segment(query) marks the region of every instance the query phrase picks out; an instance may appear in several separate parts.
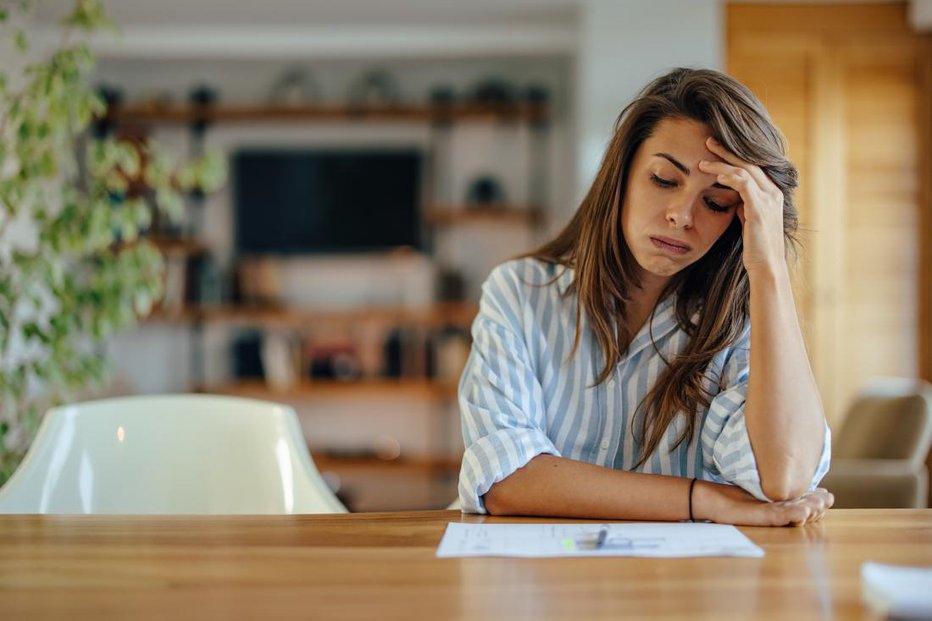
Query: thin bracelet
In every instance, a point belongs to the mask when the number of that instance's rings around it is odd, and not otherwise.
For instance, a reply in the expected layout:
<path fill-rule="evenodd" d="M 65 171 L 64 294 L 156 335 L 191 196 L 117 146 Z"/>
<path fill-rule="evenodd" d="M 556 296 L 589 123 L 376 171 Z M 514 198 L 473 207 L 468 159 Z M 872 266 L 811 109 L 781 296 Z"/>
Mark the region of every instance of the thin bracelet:
<path fill-rule="evenodd" d="M 695 485 L 697 480 L 696 478 L 692 478 L 690 483 L 689 492 L 689 522 L 695 522 L 693 514 L 693 489 Z"/>

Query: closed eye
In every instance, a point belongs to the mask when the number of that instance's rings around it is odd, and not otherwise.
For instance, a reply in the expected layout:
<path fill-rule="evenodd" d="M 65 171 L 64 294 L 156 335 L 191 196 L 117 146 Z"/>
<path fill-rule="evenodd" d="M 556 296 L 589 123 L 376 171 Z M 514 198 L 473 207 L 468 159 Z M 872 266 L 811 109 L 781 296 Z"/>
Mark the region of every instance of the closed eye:
<path fill-rule="evenodd" d="M 656 185 L 663 188 L 672 188 L 677 186 L 677 183 L 675 181 L 662 178 L 651 172 L 650 177 L 652 182 Z"/>
<path fill-rule="evenodd" d="M 722 206 L 708 198 L 705 198 L 704 201 L 709 208 L 713 211 L 721 213 L 729 211 L 731 206 L 729 205 Z"/>
<path fill-rule="evenodd" d="M 651 181 L 660 188 L 668 189 L 677 187 L 679 185 L 676 181 L 663 178 L 651 172 L 650 177 Z M 706 197 L 703 200 L 707 207 L 712 211 L 718 213 L 724 213 L 729 211 L 732 205 L 722 205 Z"/>

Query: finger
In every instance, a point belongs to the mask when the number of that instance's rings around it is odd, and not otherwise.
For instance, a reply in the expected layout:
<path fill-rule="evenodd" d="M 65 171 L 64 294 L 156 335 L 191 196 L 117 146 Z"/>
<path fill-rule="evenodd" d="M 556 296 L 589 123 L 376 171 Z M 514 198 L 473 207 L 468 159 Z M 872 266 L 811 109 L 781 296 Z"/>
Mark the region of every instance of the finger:
<path fill-rule="evenodd" d="M 816 495 L 820 498 L 825 502 L 833 503 L 834 499 L 833 494 L 824 488 L 818 488 L 806 494 Z"/>
<path fill-rule="evenodd" d="M 720 174 L 716 176 L 717 182 L 730 188 L 739 193 L 741 199 L 744 205 L 752 201 L 757 193 L 760 192 L 759 186 L 754 182 L 746 172 L 740 172 L 733 174 Z"/>
<path fill-rule="evenodd" d="M 746 169 L 722 161 L 700 160 L 698 167 L 702 172 L 719 175 L 722 174 L 740 174 L 739 171 L 744 171 L 751 175 Z"/>
<path fill-rule="evenodd" d="M 740 186 L 752 187 L 757 191 L 762 193 L 767 191 L 765 187 L 761 187 L 758 181 L 745 169 L 728 164 L 724 162 L 716 162 L 705 160 L 699 161 L 699 169 L 703 172 L 716 175 L 716 179 L 717 183 L 728 187 L 735 191 L 740 193 Z"/>
<path fill-rule="evenodd" d="M 834 503 L 834 496 L 830 493 L 823 489 L 818 489 L 805 495 L 805 498 L 811 499 L 817 508 L 820 514 L 824 514 Z"/>
<path fill-rule="evenodd" d="M 813 496 L 813 505 L 815 510 L 819 513 L 824 513 L 828 506 L 828 499 L 826 495 L 821 493 Z"/>
<path fill-rule="evenodd" d="M 721 157 L 724 161 L 730 164 L 744 169 L 748 171 L 762 187 L 767 187 L 773 183 L 760 167 L 743 160 L 727 149 L 720 142 L 714 138 L 711 137 L 707 139 L 707 145 L 710 151 Z"/>
<path fill-rule="evenodd" d="M 698 165 L 699 169 L 705 172 L 718 174 L 721 173 L 732 173 L 743 168 L 739 167 L 724 161 L 704 160 L 700 160 Z"/>
<path fill-rule="evenodd" d="M 810 515 L 810 509 L 804 504 L 798 504 L 788 505 L 787 518 L 786 523 L 791 526 L 799 526 L 805 524 Z"/>
<path fill-rule="evenodd" d="M 821 495 L 820 500 L 820 504 L 817 517 L 814 519 L 817 521 L 821 521 L 830 507 L 833 505 L 834 499 L 831 494 L 826 493 Z"/>

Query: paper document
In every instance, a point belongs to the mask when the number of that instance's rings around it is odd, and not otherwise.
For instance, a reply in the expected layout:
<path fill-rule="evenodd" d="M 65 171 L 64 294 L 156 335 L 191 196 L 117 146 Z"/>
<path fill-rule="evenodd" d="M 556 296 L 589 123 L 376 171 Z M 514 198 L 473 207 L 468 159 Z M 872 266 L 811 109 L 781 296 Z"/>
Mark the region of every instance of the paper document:
<path fill-rule="evenodd" d="M 764 557 L 764 552 L 733 526 L 701 523 L 580 524 L 472 524 L 450 523 L 437 550 L 437 557 L 507 556 L 512 557 L 609 557 L 613 556 L 674 558 L 707 556 Z"/>
<path fill-rule="evenodd" d="M 862 599 L 877 615 L 906 619 L 932 619 L 932 567 L 920 568 L 886 565 L 869 562 L 863 564 L 861 569 L 862 585 Z"/>

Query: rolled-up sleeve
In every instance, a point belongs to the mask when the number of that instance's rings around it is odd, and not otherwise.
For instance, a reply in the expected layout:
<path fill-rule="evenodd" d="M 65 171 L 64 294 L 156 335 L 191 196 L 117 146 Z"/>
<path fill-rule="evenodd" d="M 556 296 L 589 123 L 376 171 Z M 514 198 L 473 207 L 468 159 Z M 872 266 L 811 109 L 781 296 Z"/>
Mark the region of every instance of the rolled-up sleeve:
<path fill-rule="evenodd" d="M 748 434 L 745 417 L 745 404 L 747 396 L 750 356 L 750 330 L 747 326 L 736 344 L 729 352 L 722 374 L 724 389 L 713 398 L 701 434 L 703 457 L 704 478 L 717 482 L 739 486 L 760 500 L 770 502 L 761 487 L 760 477 Z M 809 489 L 813 490 L 829 470 L 831 447 L 830 431 L 826 423 L 822 452 L 819 464 L 810 483 Z"/>
<path fill-rule="evenodd" d="M 534 371 L 522 327 L 525 303 L 520 278 L 512 264 L 507 263 L 495 269 L 483 285 L 479 312 L 472 326 L 473 345 L 459 384 L 459 403 L 465 448 L 458 488 L 463 510 L 467 512 L 486 513 L 482 496 L 496 483 L 506 478 L 539 454 L 547 453 L 559 456 L 559 452 L 545 432 L 545 420 L 542 403 L 542 391 Z"/>

